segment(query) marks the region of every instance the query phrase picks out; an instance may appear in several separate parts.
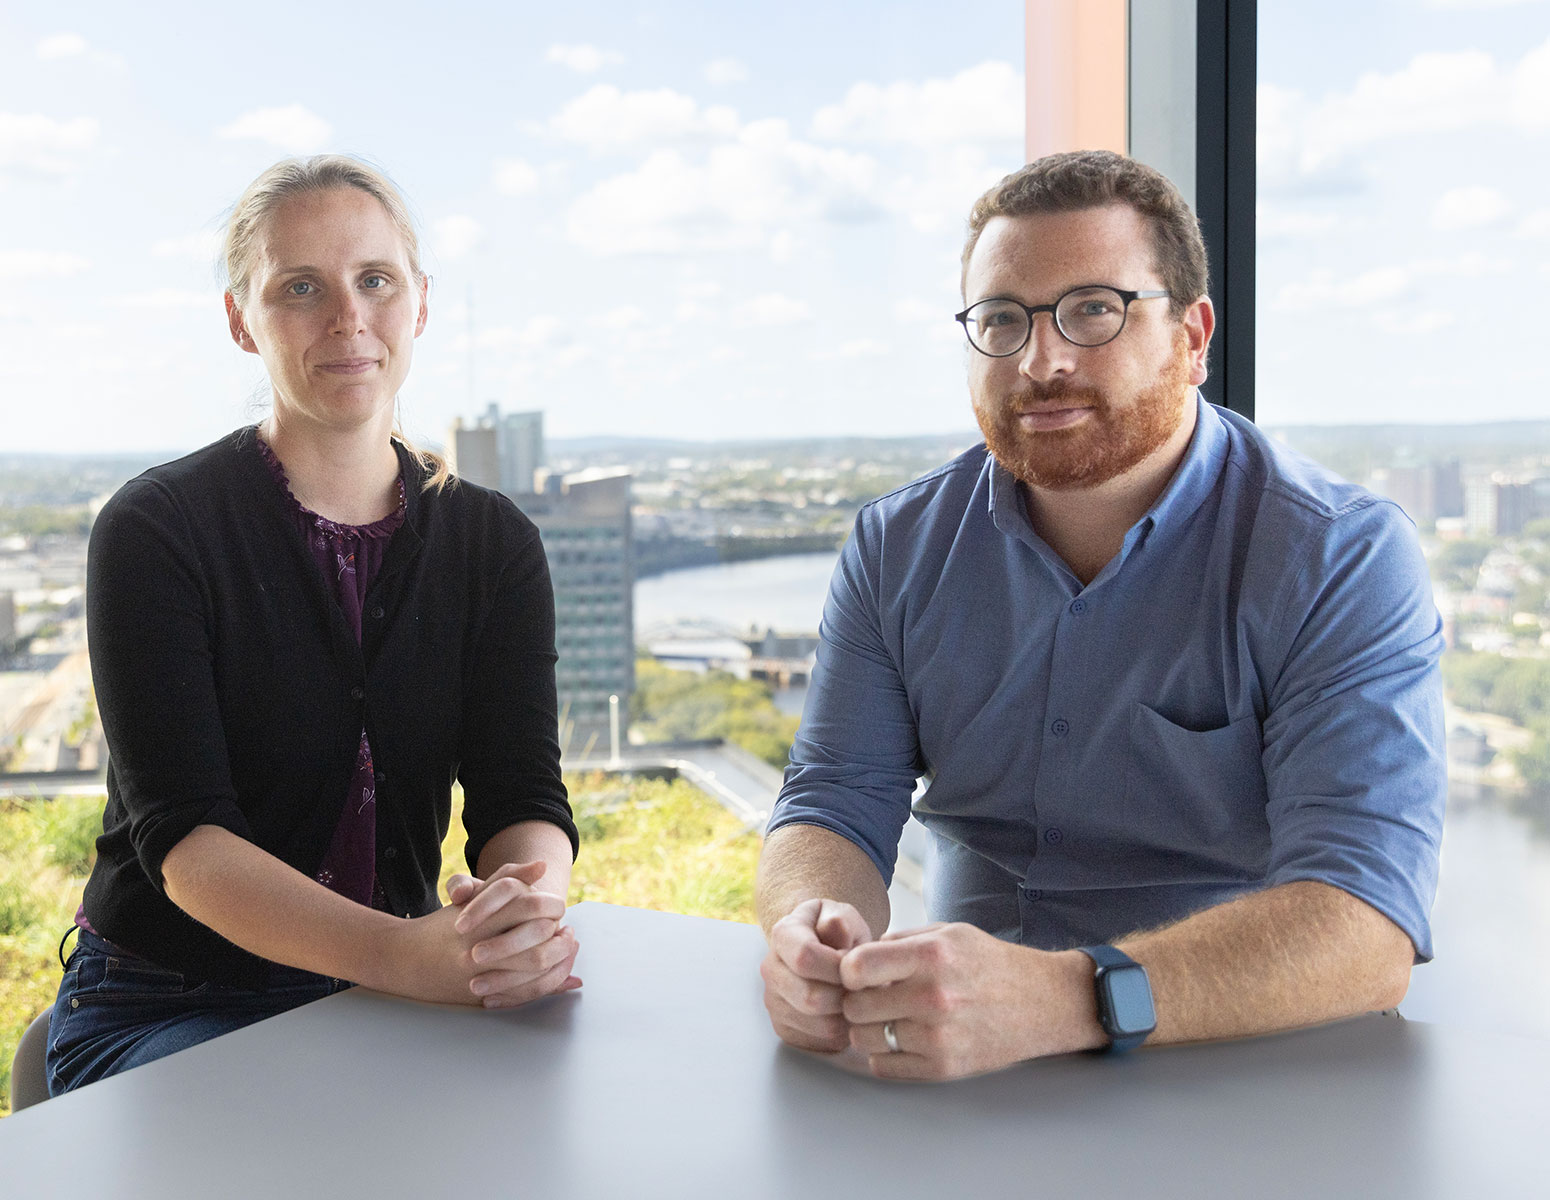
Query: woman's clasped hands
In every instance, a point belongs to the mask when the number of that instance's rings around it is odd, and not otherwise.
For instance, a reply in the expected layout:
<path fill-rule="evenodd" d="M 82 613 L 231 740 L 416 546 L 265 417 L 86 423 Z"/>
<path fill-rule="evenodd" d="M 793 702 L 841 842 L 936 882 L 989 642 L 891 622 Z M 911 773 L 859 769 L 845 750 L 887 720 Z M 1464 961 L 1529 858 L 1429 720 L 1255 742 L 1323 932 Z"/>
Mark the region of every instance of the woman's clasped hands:
<path fill-rule="evenodd" d="M 398 993 L 440 1003 L 481 1004 L 487 1008 L 515 1007 L 546 995 L 580 988 L 582 981 L 571 973 L 579 947 L 571 927 L 563 925 L 565 899 L 538 886 L 547 868 L 545 862 L 505 863 L 483 881 L 464 874 L 451 876 L 446 887 L 451 904 L 422 918 L 404 922 L 407 934 L 398 974 L 403 983 Z"/>

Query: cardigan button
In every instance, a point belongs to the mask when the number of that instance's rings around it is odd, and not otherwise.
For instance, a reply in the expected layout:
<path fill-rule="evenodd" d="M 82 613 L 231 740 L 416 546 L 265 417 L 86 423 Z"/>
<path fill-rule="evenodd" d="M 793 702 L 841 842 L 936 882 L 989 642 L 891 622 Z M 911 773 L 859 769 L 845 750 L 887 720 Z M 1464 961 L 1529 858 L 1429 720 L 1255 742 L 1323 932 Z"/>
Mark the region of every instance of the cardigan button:
<path fill-rule="evenodd" d="M 364 688 L 357 686 L 351 689 L 350 695 L 352 699 L 359 701 L 364 698 Z"/>
<path fill-rule="evenodd" d="M 395 859 L 397 855 L 396 847 L 390 846 L 384 850 L 384 857 L 387 859 Z"/>
<path fill-rule="evenodd" d="M 373 607 L 370 615 L 375 619 L 382 619 L 385 615 L 385 609 L 380 605 Z"/>

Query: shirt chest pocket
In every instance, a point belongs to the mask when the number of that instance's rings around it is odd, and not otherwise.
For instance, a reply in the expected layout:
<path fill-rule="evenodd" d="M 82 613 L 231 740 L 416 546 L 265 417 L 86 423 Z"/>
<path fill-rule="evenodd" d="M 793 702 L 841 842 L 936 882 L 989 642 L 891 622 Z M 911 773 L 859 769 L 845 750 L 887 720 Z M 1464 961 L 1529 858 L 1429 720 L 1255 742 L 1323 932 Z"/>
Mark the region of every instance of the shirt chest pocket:
<path fill-rule="evenodd" d="M 1268 861 L 1270 839 L 1266 810 L 1267 794 L 1262 762 L 1261 725 L 1253 713 L 1215 729 L 1193 730 L 1176 724 L 1144 704 L 1136 703 L 1130 720 L 1124 806 L 1142 841 L 1155 849 L 1195 860 L 1203 870 L 1257 877 Z"/>

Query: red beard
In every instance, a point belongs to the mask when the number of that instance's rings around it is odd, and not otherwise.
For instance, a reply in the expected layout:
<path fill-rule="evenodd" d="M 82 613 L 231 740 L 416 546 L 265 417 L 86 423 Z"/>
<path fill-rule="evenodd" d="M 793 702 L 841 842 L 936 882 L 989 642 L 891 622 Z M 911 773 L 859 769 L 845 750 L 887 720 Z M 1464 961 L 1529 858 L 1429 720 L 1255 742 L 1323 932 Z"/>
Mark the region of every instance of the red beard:
<path fill-rule="evenodd" d="M 1178 428 L 1186 409 L 1182 401 L 1189 388 L 1188 342 L 1182 335 L 1175 341 L 1175 354 L 1156 383 L 1138 395 L 1132 407 L 1119 413 L 1101 389 L 1071 386 L 1063 377 L 1044 384 L 1030 382 L 1026 388 L 1005 395 L 992 411 L 975 404 L 976 417 L 994 459 L 1020 480 L 1039 489 L 1060 490 L 1094 487 L 1128 472 L 1165 444 Z M 1071 406 L 1091 406 L 1092 416 L 1069 428 L 1031 432 L 1021 429 L 1016 414 L 1037 407 L 1053 409 Z"/>

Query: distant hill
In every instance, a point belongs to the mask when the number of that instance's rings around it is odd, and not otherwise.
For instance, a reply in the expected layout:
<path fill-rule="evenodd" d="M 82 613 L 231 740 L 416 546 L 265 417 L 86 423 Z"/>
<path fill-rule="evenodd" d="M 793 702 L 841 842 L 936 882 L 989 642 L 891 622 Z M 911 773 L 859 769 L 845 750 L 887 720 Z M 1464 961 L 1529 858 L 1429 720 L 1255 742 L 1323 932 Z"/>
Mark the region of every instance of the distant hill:
<path fill-rule="evenodd" d="M 1493 451 L 1505 450 L 1519 454 L 1550 450 L 1550 421 L 1523 420 L 1466 424 L 1273 425 L 1265 427 L 1267 431 L 1297 446 L 1324 445 L 1348 447 L 1377 445 L 1394 449 L 1407 448 L 1436 455 L 1455 454 L 1463 455 L 1474 450 Z"/>

